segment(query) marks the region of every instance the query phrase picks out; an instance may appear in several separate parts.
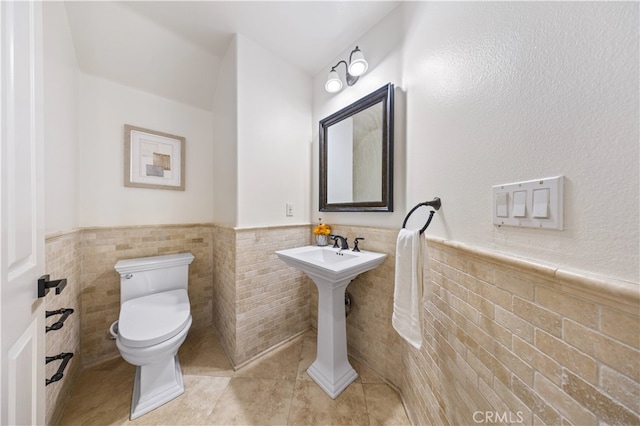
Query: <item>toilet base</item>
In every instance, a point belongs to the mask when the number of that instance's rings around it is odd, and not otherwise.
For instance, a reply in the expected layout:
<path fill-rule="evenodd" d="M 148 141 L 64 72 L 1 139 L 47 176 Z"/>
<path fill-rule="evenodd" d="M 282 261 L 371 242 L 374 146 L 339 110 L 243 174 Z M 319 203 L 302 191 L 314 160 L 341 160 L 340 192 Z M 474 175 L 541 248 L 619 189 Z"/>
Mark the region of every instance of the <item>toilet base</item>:
<path fill-rule="evenodd" d="M 157 408 L 184 393 L 184 387 L 183 378 L 180 365 L 177 354 L 165 360 L 153 364 L 136 367 L 131 408 L 130 420 L 133 420 Z"/>

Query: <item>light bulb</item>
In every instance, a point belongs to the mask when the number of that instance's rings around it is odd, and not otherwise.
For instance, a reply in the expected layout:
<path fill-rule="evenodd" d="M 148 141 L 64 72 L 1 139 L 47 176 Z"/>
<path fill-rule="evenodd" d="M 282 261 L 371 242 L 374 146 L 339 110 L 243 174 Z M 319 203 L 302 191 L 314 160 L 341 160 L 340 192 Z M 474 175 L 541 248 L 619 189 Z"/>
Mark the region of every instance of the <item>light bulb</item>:
<path fill-rule="evenodd" d="M 364 57 L 363 53 L 357 47 L 352 53 L 350 63 L 348 67 L 348 71 L 351 75 L 355 76 L 359 76 L 365 73 L 368 68 L 368 64 Z"/>
<path fill-rule="evenodd" d="M 342 88 L 343 84 L 337 72 L 332 69 L 329 74 L 327 81 L 325 85 L 325 90 L 330 93 L 334 93 L 340 91 Z"/>

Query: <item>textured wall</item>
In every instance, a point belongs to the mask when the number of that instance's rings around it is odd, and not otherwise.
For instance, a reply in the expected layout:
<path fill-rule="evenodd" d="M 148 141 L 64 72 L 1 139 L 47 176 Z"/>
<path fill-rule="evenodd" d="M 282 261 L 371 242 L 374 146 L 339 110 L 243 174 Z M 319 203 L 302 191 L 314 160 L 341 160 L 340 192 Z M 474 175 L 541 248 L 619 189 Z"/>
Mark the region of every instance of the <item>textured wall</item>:
<path fill-rule="evenodd" d="M 640 135 L 638 2 L 427 2 L 402 2 L 402 4 L 350 46 L 360 45 L 371 67 L 356 85 L 335 94 L 325 93 L 326 70 L 314 76 L 313 117 L 316 122 L 390 81 L 396 85 L 396 131 L 404 132 L 395 138 L 395 213 L 375 215 L 364 213 L 313 213 L 311 221 L 321 216 L 326 223 L 389 227 L 400 226 L 405 213 L 416 203 L 440 196 L 444 205 L 430 231 L 431 235 L 592 274 L 640 282 L 640 238 L 639 143 Z M 558 175 L 565 175 L 564 232 L 493 226 L 492 221 L 491 186 Z M 317 200 L 317 136 L 314 132 L 312 200 Z M 327 65 L 326 69 L 350 54 L 348 49 Z M 607 199 L 607 205 L 593 201 Z"/>
<path fill-rule="evenodd" d="M 84 366 L 119 355 L 114 341 L 109 339 L 108 330 L 112 322 L 118 319 L 120 307 L 120 278 L 114 267 L 117 260 L 189 252 L 196 256 L 189 268 L 189 295 L 194 327 L 211 324 L 212 261 L 211 234 L 211 225 L 167 225 L 161 226 L 121 227 L 113 228 L 88 228 L 81 231 L 82 281 L 82 357 Z"/>
<path fill-rule="evenodd" d="M 407 10 L 406 37 L 404 41 L 403 84 L 407 94 L 407 194 L 408 206 L 437 195 L 443 199 L 442 219 L 433 223 L 431 235 L 560 267 L 638 283 L 640 279 L 639 199 L 640 117 L 638 2 L 412 2 Z M 499 184 L 564 175 L 564 232 L 496 226 L 492 224 L 491 186 Z M 607 198 L 607 207 L 593 201 Z"/>
<path fill-rule="evenodd" d="M 61 413 L 60 409 L 70 396 L 81 369 L 82 364 L 81 347 L 81 291 L 80 238 L 78 230 L 47 236 L 45 244 L 45 271 L 53 279 L 67 278 L 67 285 L 60 294 L 56 296 L 55 291 L 50 291 L 46 297 L 46 311 L 52 311 L 64 308 L 70 308 L 75 311 L 66 320 L 61 329 L 48 332 L 45 336 L 46 356 L 54 356 L 64 352 L 74 353 L 74 357 L 70 361 L 65 369 L 63 379 L 46 386 L 45 390 L 46 396 L 46 424 L 54 424 Z M 60 364 L 59 360 L 46 365 L 46 377 L 50 378 L 55 374 Z M 49 326 L 61 319 L 60 315 L 50 316 L 45 322 Z"/>

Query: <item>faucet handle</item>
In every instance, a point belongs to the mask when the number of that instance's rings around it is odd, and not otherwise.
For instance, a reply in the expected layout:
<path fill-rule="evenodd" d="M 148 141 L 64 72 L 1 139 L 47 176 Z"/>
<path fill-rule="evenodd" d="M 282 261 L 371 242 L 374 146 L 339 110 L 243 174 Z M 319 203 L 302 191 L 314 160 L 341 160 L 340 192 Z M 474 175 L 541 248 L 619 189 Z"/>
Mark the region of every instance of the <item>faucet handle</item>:
<path fill-rule="evenodd" d="M 365 238 L 361 237 L 356 237 L 354 241 L 354 247 L 352 251 L 359 252 L 360 252 L 360 250 L 358 246 L 358 242 L 361 240 L 365 240 Z"/>
<path fill-rule="evenodd" d="M 347 238 L 343 237 L 339 235 L 331 235 L 331 239 L 335 242 L 333 248 L 339 248 L 342 250 L 347 250 L 349 249 L 348 245 Z M 339 246 L 339 240 L 341 244 Z"/>

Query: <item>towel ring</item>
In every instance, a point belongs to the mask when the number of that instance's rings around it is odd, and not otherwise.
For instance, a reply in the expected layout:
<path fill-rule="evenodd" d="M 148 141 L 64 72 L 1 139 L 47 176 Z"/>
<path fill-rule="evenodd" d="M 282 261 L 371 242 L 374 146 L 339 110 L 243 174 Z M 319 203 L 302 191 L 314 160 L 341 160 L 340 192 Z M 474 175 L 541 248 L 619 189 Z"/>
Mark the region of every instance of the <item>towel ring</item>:
<path fill-rule="evenodd" d="M 420 231 L 420 235 L 426 230 L 431 222 L 436 210 L 439 210 L 441 206 L 441 201 L 439 197 L 435 197 L 432 201 L 423 202 L 418 204 L 411 209 L 403 221 L 402 228 L 405 228 L 407 222 L 412 213 L 420 207 L 424 206 L 433 207 L 435 210 L 430 211 L 430 214 L 425 224 Z"/>

